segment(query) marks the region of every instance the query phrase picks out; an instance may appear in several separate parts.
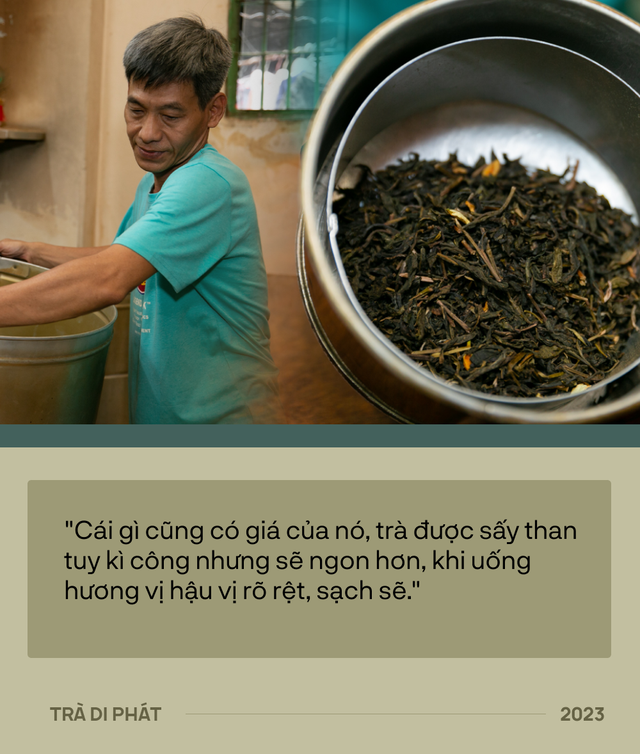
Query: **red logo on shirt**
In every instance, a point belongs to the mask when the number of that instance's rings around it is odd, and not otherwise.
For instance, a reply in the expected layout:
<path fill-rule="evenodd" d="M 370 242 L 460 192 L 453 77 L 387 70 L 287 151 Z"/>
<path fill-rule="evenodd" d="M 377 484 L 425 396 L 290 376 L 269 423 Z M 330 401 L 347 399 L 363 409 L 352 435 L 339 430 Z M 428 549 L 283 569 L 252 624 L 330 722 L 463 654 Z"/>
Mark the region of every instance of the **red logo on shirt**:
<path fill-rule="evenodd" d="M 143 282 L 137 286 L 137 289 L 139 293 L 144 294 L 145 292 L 146 282 L 147 281 Z"/>

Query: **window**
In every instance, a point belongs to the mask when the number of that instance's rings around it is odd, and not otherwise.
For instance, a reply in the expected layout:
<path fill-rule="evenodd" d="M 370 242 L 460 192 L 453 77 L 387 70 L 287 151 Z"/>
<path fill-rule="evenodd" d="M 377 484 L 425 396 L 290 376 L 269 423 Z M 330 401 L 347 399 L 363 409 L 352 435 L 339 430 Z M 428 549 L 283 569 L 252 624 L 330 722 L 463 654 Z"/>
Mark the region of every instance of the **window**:
<path fill-rule="evenodd" d="M 325 85 L 347 52 L 348 0 L 232 0 L 230 11 L 230 40 L 235 52 L 228 82 L 229 110 L 232 115 L 276 114 L 283 117 L 305 117 L 311 113 Z"/>

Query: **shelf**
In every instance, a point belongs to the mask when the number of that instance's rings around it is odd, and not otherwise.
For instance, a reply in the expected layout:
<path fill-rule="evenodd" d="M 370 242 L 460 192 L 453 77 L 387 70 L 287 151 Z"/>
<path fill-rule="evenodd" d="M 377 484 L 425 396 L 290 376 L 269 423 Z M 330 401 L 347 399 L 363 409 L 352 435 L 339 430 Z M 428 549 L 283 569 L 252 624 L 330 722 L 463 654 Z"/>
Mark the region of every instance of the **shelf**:
<path fill-rule="evenodd" d="M 42 141 L 45 139 L 45 132 L 41 130 L 30 128 L 24 128 L 15 126 L 5 125 L 0 127 L 0 149 L 5 148 Z"/>

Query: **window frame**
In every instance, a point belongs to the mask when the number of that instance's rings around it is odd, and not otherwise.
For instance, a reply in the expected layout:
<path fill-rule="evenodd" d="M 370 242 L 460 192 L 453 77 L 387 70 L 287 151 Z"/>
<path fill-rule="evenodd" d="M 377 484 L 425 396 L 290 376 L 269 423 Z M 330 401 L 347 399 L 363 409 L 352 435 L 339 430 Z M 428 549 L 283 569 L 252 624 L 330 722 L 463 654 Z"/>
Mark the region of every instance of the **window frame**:
<path fill-rule="evenodd" d="M 233 56 L 227 79 L 227 112 L 229 116 L 247 119 L 310 120 L 317 108 L 301 110 L 286 109 L 270 110 L 239 110 L 236 105 L 237 83 L 241 45 L 240 30 L 241 32 L 240 14 L 241 6 L 245 0 L 229 0 L 228 39 L 233 51 Z"/>

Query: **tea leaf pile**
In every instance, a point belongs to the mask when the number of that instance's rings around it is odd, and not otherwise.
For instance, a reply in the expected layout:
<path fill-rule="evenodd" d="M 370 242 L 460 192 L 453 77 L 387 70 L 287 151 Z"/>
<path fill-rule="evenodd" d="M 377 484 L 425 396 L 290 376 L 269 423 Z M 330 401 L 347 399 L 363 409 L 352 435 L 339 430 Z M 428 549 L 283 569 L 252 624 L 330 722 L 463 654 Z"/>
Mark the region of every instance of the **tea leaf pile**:
<path fill-rule="evenodd" d="M 463 165 L 454 154 L 445 162 L 425 161 L 414 155 L 375 174 L 364 165 L 356 188 L 342 190 L 334 207 L 339 219 L 338 241 L 345 269 L 355 294 L 371 320 L 396 346 L 444 380 L 478 391 L 515 397 L 543 397 L 567 391 L 577 392 L 604 379 L 620 360 L 628 336 L 639 328 L 636 320 L 640 278 L 640 231 L 627 214 L 610 206 L 592 187 L 575 179 L 578 165 L 561 176 L 540 169 L 530 174 L 518 160 L 479 161 L 474 167 Z"/>

